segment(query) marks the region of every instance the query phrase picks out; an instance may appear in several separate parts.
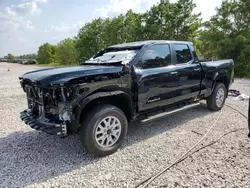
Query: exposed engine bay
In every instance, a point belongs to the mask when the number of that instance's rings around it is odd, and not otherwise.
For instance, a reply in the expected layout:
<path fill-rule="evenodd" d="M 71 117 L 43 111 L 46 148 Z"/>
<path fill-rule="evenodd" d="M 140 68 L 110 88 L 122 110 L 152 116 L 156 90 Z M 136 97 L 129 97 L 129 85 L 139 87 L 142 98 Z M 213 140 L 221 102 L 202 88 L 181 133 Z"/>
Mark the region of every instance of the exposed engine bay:
<path fill-rule="evenodd" d="M 36 120 L 36 126 L 40 124 L 53 124 L 57 127 L 61 127 L 63 129 L 56 133 L 58 135 L 67 135 L 67 126 L 71 121 L 74 115 L 72 113 L 72 109 L 68 108 L 68 101 L 70 101 L 74 95 L 72 90 L 68 90 L 65 86 L 55 86 L 45 87 L 36 83 L 35 83 L 25 79 L 20 82 L 23 89 L 26 93 L 27 97 L 28 108 L 23 115 L 24 119 L 30 119 L 30 122 L 26 122 L 31 124 Z M 32 116 L 31 120 L 28 116 Z"/>
<path fill-rule="evenodd" d="M 64 130 L 66 130 L 72 122 L 77 124 L 78 120 L 77 119 L 79 115 L 74 112 L 75 107 L 80 105 L 80 101 L 84 99 L 86 95 L 102 85 L 102 86 L 109 85 L 112 83 L 120 83 L 120 73 L 115 73 L 113 74 L 109 74 L 97 75 L 85 77 L 74 79 L 64 84 L 53 84 L 45 85 L 38 82 L 40 81 L 35 81 L 25 78 L 20 78 L 20 83 L 27 97 L 28 109 L 23 112 L 23 118 L 25 121 L 25 118 L 31 120 L 26 124 L 42 124 L 41 127 L 45 127 L 43 125 L 47 123 L 54 124 L 49 127 L 64 127 Z M 66 134 L 65 132 L 60 131 L 55 134 L 59 135 Z M 29 118 L 31 115 L 32 119 Z M 36 123 L 33 122 L 36 121 Z"/>

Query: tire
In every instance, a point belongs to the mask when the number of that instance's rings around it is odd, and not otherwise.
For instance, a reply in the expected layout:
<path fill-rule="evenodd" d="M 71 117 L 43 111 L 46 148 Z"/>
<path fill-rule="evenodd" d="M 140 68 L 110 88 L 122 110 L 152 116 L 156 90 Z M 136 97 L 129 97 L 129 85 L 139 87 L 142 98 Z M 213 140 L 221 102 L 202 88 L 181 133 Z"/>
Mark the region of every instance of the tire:
<path fill-rule="evenodd" d="M 86 148 L 87 152 L 91 153 L 96 156 L 101 157 L 112 154 L 112 153 L 116 152 L 121 145 L 127 133 L 128 125 L 127 119 L 125 115 L 122 110 L 115 106 L 111 105 L 103 105 L 96 107 L 90 111 L 84 119 L 83 119 L 81 128 L 79 133 L 80 135 L 80 139 L 84 147 Z M 101 129 L 106 126 L 106 129 Z M 98 139 L 102 139 L 99 142 Z M 114 142 L 113 144 L 110 142 Z"/>
<path fill-rule="evenodd" d="M 213 92 L 207 99 L 207 101 L 206 99 L 208 109 L 215 111 L 218 111 L 224 106 L 226 98 L 227 92 L 227 90 L 224 84 L 222 83 L 216 83 L 216 85 Z"/>

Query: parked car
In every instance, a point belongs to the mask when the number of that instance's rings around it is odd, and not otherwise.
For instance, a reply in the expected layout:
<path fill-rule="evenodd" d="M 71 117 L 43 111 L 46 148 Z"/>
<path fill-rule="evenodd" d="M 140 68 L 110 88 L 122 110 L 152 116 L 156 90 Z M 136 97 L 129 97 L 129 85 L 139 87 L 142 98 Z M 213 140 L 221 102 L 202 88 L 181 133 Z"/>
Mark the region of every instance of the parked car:
<path fill-rule="evenodd" d="M 0 59 L 0 62 L 7 62 L 7 59 Z"/>
<path fill-rule="evenodd" d="M 35 60 L 26 60 L 28 61 L 24 61 L 23 64 L 26 65 L 36 64 Z"/>
<path fill-rule="evenodd" d="M 43 131 L 50 134 L 63 136 L 62 137 L 79 132 L 81 141 L 84 147 L 91 153 L 98 156 L 104 156 L 114 153 L 121 145 L 127 133 L 128 124 L 133 121 L 138 121 L 145 123 L 158 119 L 175 112 L 189 109 L 199 105 L 200 100 L 206 100 L 207 106 L 210 110 L 217 111 L 222 108 L 228 95 L 229 86 L 232 82 L 234 69 L 234 61 L 230 59 L 218 61 L 212 61 L 200 62 L 196 54 L 192 43 L 187 41 L 158 41 L 142 41 L 111 46 L 106 47 L 81 65 L 73 67 L 49 68 L 28 72 L 20 77 L 21 86 L 27 95 L 28 103 L 28 108 L 22 112 L 20 116 L 22 120 L 32 128 Z"/>
<path fill-rule="evenodd" d="M 23 60 L 16 60 L 16 63 L 21 64 L 25 63 L 24 62 Z"/>

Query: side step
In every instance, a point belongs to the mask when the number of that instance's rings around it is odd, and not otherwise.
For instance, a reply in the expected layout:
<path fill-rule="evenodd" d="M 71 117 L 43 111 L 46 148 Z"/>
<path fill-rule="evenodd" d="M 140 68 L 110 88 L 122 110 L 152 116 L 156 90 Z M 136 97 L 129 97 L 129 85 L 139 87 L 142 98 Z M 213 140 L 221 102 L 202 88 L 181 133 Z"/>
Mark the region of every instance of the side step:
<path fill-rule="evenodd" d="M 187 110 L 193 108 L 200 106 L 200 102 L 196 102 L 198 103 L 195 103 L 188 105 L 182 107 L 171 111 L 160 113 L 155 115 L 149 116 L 145 119 L 141 120 L 141 122 L 142 124 L 150 122 L 164 117 L 175 113 Z"/>

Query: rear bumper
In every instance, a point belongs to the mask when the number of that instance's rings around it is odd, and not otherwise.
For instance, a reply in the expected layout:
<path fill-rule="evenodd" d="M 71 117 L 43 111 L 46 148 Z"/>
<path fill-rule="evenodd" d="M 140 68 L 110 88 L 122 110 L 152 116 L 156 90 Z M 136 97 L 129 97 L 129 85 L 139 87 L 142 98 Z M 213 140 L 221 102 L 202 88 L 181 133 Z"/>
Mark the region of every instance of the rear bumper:
<path fill-rule="evenodd" d="M 33 116 L 31 112 L 28 112 L 28 110 L 24 110 L 24 111 L 20 113 L 20 117 L 22 121 L 23 121 L 33 129 L 40 131 L 47 132 L 45 133 L 53 135 L 66 136 L 67 134 L 67 128 L 66 124 L 63 123 L 61 124 L 52 123 L 43 121 L 39 119 L 37 119 Z"/>

